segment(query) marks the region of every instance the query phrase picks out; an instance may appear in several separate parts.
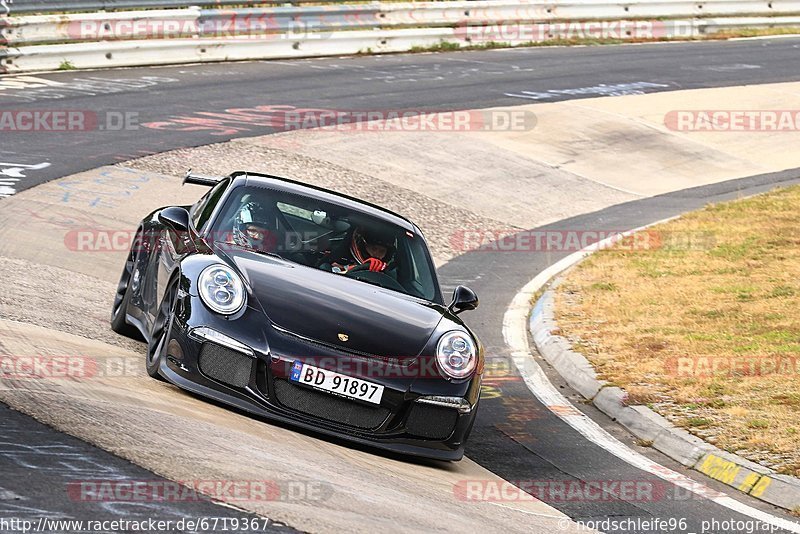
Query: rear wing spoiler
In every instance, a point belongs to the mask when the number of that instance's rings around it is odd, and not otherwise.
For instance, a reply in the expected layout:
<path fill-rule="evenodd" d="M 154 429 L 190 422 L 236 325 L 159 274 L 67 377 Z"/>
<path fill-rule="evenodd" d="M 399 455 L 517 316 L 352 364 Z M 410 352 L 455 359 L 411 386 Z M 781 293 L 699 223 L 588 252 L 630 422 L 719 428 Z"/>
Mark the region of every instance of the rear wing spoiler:
<path fill-rule="evenodd" d="M 182 183 L 183 185 L 188 184 L 199 185 L 203 186 L 212 187 L 216 185 L 224 179 L 224 177 L 206 176 L 197 174 L 193 174 L 191 169 L 189 169 L 186 174 Z"/>

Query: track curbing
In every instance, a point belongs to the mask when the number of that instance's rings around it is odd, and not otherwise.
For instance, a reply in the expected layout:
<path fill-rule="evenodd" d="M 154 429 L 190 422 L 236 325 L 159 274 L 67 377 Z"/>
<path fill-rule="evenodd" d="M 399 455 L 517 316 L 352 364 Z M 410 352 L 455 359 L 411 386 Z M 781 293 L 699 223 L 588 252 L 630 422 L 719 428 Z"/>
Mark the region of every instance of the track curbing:
<path fill-rule="evenodd" d="M 554 290 L 559 284 L 565 271 L 576 265 L 603 244 L 596 244 L 570 256 L 555 266 L 548 280 L 543 280 L 542 287 L 548 286 L 533 308 L 529 323 L 529 330 L 535 345 L 540 354 L 565 380 L 568 384 L 602 412 L 623 426 L 637 438 L 674 460 L 757 499 L 790 511 L 800 506 L 800 480 L 794 477 L 778 474 L 770 469 L 718 448 L 675 426 L 651 409 L 641 405 L 627 406 L 625 391 L 597 378 L 596 370 L 583 355 L 571 349 L 571 344 L 566 338 L 553 332 L 560 332 L 555 318 Z M 641 229 L 625 232 L 630 234 Z"/>

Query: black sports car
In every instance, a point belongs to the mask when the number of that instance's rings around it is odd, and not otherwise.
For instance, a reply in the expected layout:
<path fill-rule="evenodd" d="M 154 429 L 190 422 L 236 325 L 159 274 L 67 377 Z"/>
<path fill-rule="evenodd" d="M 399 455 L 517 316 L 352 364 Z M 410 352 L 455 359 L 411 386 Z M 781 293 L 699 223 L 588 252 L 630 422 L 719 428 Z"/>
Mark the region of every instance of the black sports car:
<path fill-rule="evenodd" d="M 449 306 L 444 303 L 428 248 L 417 226 L 393 212 L 338 193 L 275 176 L 240 172 L 218 179 L 188 173 L 186 182 L 212 187 L 195 205 L 166 207 L 149 214 L 139 226 L 117 290 L 110 323 L 116 332 L 136 337 L 141 334 L 148 343 L 146 367 L 150 376 L 264 417 L 397 452 L 445 460 L 460 460 L 476 414 L 484 359 L 482 345 L 456 314 L 477 307 L 478 299 L 470 289 L 459 285 Z"/>

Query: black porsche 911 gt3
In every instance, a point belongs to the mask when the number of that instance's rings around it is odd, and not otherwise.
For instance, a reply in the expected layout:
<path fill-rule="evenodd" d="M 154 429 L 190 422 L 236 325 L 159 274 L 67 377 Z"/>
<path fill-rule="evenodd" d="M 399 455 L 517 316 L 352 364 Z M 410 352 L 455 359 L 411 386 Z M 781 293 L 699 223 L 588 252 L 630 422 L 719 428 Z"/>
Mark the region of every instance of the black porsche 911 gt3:
<path fill-rule="evenodd" d="M 218 179 L 187 174 L 186 182 L 212 188 L 194 205 L 165 207 L 148 215 L 140 224 L 121 277 L 112 312 L 111 326 L 117 333 L 143 337 L 148 342 L 146 368 L 149 375 L 266 418 L 401 453 L 445 460 L 460 460 L 478 408 L 484 355 L 480 342 L 456 314 L 477 307 L 478 299 L 468 287 L 456 287 L 451 304 L 445 305 L 428 248 L 418 226 L 393 212 L 342 194 L 275 176 L 240 172 Z"/>

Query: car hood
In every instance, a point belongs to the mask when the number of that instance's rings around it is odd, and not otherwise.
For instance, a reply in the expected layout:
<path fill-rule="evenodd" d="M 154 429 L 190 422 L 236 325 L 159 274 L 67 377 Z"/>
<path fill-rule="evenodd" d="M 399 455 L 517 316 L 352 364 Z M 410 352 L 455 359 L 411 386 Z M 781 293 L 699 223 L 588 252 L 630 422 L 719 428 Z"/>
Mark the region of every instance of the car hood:
<path fill-rule="evenodd" d="M 241 274 L 272 324 L 293 334 L 350 352 L 357 352 L 386 357 L 405 359 L 418 356 L 442 319 L 442 312 L 437 305 L 363 282 L 244 249 L 233 248 L 220 252 Z M 346 342 L 341 339 L 340 334 L 347 337 Z"/>

